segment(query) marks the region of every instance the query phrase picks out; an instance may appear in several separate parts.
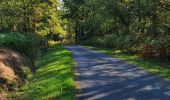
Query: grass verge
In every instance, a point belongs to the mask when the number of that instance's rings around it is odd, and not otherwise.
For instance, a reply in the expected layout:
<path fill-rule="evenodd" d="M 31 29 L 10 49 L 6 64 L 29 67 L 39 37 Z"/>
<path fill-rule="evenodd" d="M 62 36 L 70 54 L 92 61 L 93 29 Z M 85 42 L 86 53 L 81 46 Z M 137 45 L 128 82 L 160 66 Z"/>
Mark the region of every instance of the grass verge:
<path fill-rule="evenodd" d="M 118 50 L 114 50 L 106 48 L 92 47 L 88 47 L 95 50 L 96 50 L 100 52 L 105 53 L 109 55 L 113 56 L 117 58 L 125 61 L 131 64 L 133 64 L 145 69 L 152 73 L 156 74 L 162 78 L 167 79 L 165 80 L 170 80 L 170 62 L 166 61 L 164 61 L 156 59 L 144 59 L 140 57 L 137 55 L 133 55 L 126 52 L 125 52 Z"/>
<path fill-rule="evenodd" d="M 38 61 L 38 67 L 35 73 L 32 78 L 30 78 L 22 88 L 22 89 L 17 92 L 11 93 L 9 96 L 10 99 L 15 100 L 15 99 L 18 100 L 74 100 L 75 98 L 75 90 L 74 77 L 73 66 L 74 66 L 72 57 L 71 56 L 70 52 L 65 49 L 64 48 L 62 45 L 54 45 L 49 48 L 48 52 L 43 55 Z"/>

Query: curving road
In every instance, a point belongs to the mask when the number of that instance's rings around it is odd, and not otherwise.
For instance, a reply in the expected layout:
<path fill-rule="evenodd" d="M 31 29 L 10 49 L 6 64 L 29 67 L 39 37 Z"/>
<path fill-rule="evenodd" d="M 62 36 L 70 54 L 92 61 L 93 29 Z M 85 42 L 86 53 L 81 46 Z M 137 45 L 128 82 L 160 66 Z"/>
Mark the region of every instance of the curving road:
<path fill-rule="evenodd" d="M 77 92 L 78 90 L 77 96 L 78 100 L 170 100 L 170 86 L 169 82 L 167 82 L 152 74 L 151 74 L 144 70 L 140 69 L 133 65 L 128 64 L 125 62 L 109 56 L 87 48 L 82 46 L 72 45 L 70 45 L 65 47 L 72 52 L 72 55 L 75 60 L 77 64 L 77 67 L 75 68 L 77 77 L 76 81 L 77 85 Z"/>

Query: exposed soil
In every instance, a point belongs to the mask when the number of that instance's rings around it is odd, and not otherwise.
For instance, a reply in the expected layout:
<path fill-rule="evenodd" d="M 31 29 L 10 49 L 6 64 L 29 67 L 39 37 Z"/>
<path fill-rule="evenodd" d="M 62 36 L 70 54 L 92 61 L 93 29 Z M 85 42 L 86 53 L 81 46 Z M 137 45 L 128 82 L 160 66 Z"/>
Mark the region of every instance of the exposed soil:
<path fill-rule="evenodd" d="M 28 67 L 28 61 L 27 57 L 20 53 L 14 50 L 8 49 L 9 48 L 4 48 L 0 47 L 0 98 L 4 100 L 5 100 L 5 96 L 4 92 L 11 91 L 12 91 L 17 87 L 19 87 L 23 85 L 24 81 L 24 80 L 27 76 L 24 72 L 23 67 Z"/>
<path fill-rule="evenodd" d="M 5 93 L 0 93 L 0 100 L 7 100 Z"/>

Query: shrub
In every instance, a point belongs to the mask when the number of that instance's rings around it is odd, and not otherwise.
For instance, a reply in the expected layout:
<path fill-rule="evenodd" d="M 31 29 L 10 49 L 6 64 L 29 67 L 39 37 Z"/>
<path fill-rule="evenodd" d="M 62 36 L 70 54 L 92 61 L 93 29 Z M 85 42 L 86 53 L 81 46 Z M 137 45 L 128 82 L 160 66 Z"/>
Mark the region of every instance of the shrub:
<path fill-rule="evenodd" d="M 34 34 L 29 34 L 13 33 L 3 33 L 5 34 L 0 34 L 0 46 L 2 46 L 17 50 L 24 53 L 28 56 L 33 58 L 33 57 L 37 56 L 38 53 L 39 55 L 40 49 L 40 48 L 45 47 L 47 42 L 46 41 L 44 38 L 38 35 Z"/>
<path fill-rule="evenodd" d="M 96 37 L 89 39 L 84 43 L 87 45 L 99 46 L 104 47 L 111 48 L 117 50 L 122 50 L 129 51 L 127 52 L 134 54 L 138 54 L 142 56 L 140 57 L 146 57 L 153 58 L 157 57 L 158 58 L 170 59 L 170 35 L 164 35 L 156 36 L 158 37 L 144 35 L 139 37 L 138 34 L 124 34 L 126 35 L 120 34 L 122 35 L 116 34 L 106 34 L 106 35 L 98 37 Z"/>
<path fill-rule="evenodd" d="M 143 55 L 147 57 L 152 55 L 152 56 L 156 57 L 155 56 L 163 58 L 168 58 L 169 60 L 170 54 L 169 50 L 170 52 L 170 36 L 168 35 L 164 35 L 154 38 L 147 38 L 144 45 L 150 48 L 150 54 L 147 54 L 143 53 Z M 147 52 L 145 51 L 149 51 L 147 49 L 143 48 L 142 51 Z"/>
<path fill-rule="evenodd" d="M 127 50 L 128 49 L 135 45 L 137 45 L 138 42 L 136 38 L 131 35 L 125 35 L 111 34 L 107 34 L 101 37 L 98 37 L 90 39 L 90 41 L 86 41 L 86 44 L 90 44 L 98 46 L 107 47 L 115 49 Z"/>

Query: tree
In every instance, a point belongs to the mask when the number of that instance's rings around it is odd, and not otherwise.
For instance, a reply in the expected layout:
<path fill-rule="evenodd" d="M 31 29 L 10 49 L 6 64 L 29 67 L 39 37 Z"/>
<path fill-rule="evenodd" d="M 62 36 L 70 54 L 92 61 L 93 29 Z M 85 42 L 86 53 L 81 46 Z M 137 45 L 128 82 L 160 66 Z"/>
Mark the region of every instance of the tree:
<path fill-rule="evenodd" d="M 12 32 L 31 33 L 36 33 L 45 35 L 46 34 L 51 33 L 55 33 L 63 31 L 63 30 L 60 24 L 60 20 L 59 10 L 56 8 L 60 6 L 59 1 L 55 0 L 44 0 L 46 1 L 38 0 L 1 0 L 0 5 L 0 14 L 1 12 L 0 19 L 0 28 L 1 32 Z"/>

